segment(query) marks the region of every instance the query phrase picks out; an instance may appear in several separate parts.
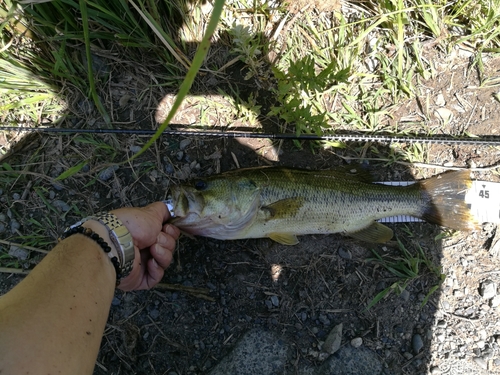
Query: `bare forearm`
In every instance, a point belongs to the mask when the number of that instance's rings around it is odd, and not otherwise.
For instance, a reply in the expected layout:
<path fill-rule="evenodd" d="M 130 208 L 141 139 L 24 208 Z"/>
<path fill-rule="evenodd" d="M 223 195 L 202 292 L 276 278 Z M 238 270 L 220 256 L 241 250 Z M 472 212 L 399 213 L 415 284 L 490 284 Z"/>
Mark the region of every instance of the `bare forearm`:
<path fill-rule="evenodd" d="M 107 256 L 96 242 L 80 234 L 76 234 L 68 238 L 55 247 L 37 267 L 11 292 L 0 298 L 0 373 L 43 373 L 88 374 L 92 373 L 109 311 L 115 284 L 115 271 Z"/>

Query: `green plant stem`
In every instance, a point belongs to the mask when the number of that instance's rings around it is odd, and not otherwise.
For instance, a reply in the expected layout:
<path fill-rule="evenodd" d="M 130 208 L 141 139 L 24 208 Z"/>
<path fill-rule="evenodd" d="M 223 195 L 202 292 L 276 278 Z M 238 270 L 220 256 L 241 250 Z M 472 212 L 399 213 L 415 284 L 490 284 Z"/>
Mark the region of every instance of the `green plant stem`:
<path fill-rule="evenodd" d="M 168 126 L 190 89 L 198 72 L 201 67 L 210 47 L 210 40 L 216 29 L 224 6 L 225 0 L 216 0 L 214 4 L 213 11 L 204 36 L 200 43 L 191 65 L 180 87 L 177 95 L 172 107 L 169 112 L 165 120 L 149 141 L 143 146 L 141 150 L 128 160 L 127 160 L 122 163 L 127 163 L 135 159 L 148 149 L 161 135 Z"/>
<path fill-rule="evenodd" d="M 79 0 L 81 14 L 82 16 L 82 22 L 87 62 L 87 66 L 89 85 L 91 91 L 91 95 L 93 100 L 102 116 L 106 124 L 109 126 L 111 125 L 111 120 L 109 115 L 102 104 L 96 90 L 93 74 L 92 59 L 90 44 L 89 28 L 87 7 L 86 0 Z"/>

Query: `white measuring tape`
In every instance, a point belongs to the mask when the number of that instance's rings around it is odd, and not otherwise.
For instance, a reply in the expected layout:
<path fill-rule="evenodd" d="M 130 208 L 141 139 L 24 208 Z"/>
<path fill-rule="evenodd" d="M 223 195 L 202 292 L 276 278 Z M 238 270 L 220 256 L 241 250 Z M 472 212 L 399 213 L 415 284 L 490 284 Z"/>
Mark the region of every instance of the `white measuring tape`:
<path fill-rule="evenodd" d="M 485 181 L 473 181 L 471 189 L 468 190 L 465 197 L 465 202 L 471 205 L 471 211 L 479 223 L 487 222 L 496 223 L 500 223 L 500 183 L 489 182 Z"/>
<path fill-rule="evenodd" d="M 476 218 L 478 223 L 490 222 L 493 223 L 500 223 L 500 183 L 484 181 L 473 181 L 470 189 L 466 192 L 464 200 L 470 206 L 471 214 Z M 414 217 L 402 215 L 384 218 L 377 221 L 384 223 L 413 222 L 420 222 L 424 221 Z M 379 182 L 382 184 L 394 186 L 405 186 L 415 183 L 412 181 L 404 181 L 402 182 Z"/>

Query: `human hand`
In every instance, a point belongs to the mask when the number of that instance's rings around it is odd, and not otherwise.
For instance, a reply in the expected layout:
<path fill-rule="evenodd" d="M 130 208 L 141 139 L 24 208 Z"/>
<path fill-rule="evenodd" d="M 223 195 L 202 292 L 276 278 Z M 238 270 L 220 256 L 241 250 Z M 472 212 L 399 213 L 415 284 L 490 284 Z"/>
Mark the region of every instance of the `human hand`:
<path fill-rule="evenodd" d="M 160 202 L 155 202 L 145 207 L 139 208 L 122 208 L 111 211 L 114 214 L 122 221 L 132 235 L 135 251 L 135 258 L 133 268 L 130 274 L 120 282 L 119 289 L 126 291 L 145 289 L 149 289 L 159 283 L 163 276 L 164 270 L 170 265 L 175 247 L 177 238 L 179 237 L 180 232 L 178 228 L 170 224 L 163 224 L 170 218 L 170 214 L 164 203 Z"/>

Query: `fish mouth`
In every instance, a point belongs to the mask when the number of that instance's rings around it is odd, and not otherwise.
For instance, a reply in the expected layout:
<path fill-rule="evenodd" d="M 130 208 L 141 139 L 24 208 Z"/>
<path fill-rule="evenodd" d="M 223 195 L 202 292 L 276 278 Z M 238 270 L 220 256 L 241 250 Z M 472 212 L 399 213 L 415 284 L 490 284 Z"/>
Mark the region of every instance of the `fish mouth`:
<path fill-rule="evenodd" d="M 170 192 L 167 195 L 166 200 L 162 201 L 166 206 L 170 214 L 171 219 L 172 218 L 175 218 L 175 213 L 173 201 L 173 198 Z"/>
<path fill-rule="evenodd" d="M 167 208 L 171 216 L 174 221 L 178 221 L 181 219 L 186 219 L 186 217 L 194 215 L 198 216 L 202 209 L 202 205 L 199 201 L 199 197 L 197 197 L 191 192 L 184 189 L 180 187 L 174 186 L 168 190 L 166 200 L 163 201 Z"/>

